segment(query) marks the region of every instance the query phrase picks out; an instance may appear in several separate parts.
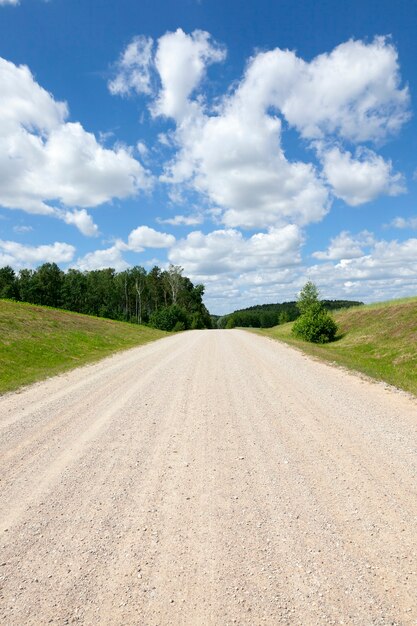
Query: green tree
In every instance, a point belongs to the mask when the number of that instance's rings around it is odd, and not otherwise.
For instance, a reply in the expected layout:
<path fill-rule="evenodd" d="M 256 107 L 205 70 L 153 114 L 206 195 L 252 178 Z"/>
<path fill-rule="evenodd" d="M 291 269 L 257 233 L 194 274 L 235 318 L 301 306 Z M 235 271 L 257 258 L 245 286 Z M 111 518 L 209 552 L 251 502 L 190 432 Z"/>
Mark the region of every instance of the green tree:
<path fill-rule="evenodd" d="M 32 303 L 36 303 L 34 284 L 34 271 L 30 269 L 23 269 L 19 271 L 18 280 L 18 285 L 19 299 L 24 302 Z"/>
<path fill-rule="evenodd" d="M 0 269 L 0 298 L 14 299 L 18 299 L 18 287 L 16 275 L 14 271 L 11 266 L 6 266 L 1 268 Z"/>
<path fill-rule="evenodd" d="M 87 278 L 84 272 L 74 269 L 69 269 L 64 275 L 61 293 L 61 297 L 62 307 L 65 309 L 81 313 L 86 313 Z"/>
<path fill-rule="evenodd" d="M 300 292 L 297 302 L 297 307 L 300 313 L 303 314 L 307 312 L 312 305 L 319 303 L 319 291 L 314 282 L 308 281 L 304 286 Z"/>
<path fill-rule="evenodd" d="M 56 263 L 45 263 L 37 268 L 33 276 L 35 296 L 38 304 L 54 307 L 61 307 L 61 292 L 64 279 L 64 273 L 58 266 Z"/>
<path fill-rule="evenodd" d="M 149 294 L 149 290 L 146 271 L 142 266 L 136 266 L 131 270 L 131 274 L 134 286 L 135 302 L 135 318 L 138 324 L 142 324 L 143 318 L 144 307 L 147 297 Z"/>
<path fill-rule="evenodd" d="M 310 281 L 305 284 L 301 291 L 297 302 L 297 306 L 301 314 L 299 318 L 294 323 L 292 329 L 292 333 L 297 337 L 310 342 L 319 343 L 326 343 L 334 340 L 337 332 L 337 325 L 331 316 L 324 308 L 319 299 L 319 292 L 315 284 Z"/>

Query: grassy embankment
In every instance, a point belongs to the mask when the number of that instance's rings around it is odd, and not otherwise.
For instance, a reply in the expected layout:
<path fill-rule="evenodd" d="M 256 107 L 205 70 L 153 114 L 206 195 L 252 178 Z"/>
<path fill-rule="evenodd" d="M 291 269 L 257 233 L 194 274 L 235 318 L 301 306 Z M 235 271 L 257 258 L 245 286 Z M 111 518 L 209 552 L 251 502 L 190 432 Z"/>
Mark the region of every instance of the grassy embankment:
<path fill-rule="evenodd" d="M 294 338 L 291 334 L 292 323 L 258 331 L 263 334 L 282 341 L 299 348 L 307 353 L 361 372 L 417 395 L 417 297 L 383 303 L 363 306 L 335 312 L 334 317 L 339 326 L 338 339 L 333 343 L 325 345 L 311 344 Z"/>
<path fill-rule="evenodd" d="M 22 303 L 0 300 L 0 394 L 65 371 L 100 359 L 117 351 L 130 348 L 165 336 L 169 333 L 146 327 L 120 322 Z"/>

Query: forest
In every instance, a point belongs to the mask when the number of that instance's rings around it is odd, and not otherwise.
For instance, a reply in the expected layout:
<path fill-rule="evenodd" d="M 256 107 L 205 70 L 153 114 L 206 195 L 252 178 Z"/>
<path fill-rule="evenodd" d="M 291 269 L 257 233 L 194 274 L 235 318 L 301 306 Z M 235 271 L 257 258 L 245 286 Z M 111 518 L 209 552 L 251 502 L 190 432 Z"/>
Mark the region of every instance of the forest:
<path fill-rule="evenodd" d="M 183 268 L 171 264 L 167 271 L 155 266 L 148 272 L 142 267 L 138 266 L 119 272 L 111 268 L 88 271 L 70 269 L 65 272 L 54 263 L 44 263 L 36 269 L 22 269 L 17 273 L 9 266 L 0 268 L 0 298 L 4 298 L 67 310 L 111 319 L 139 324 L 146 324 L 162 330 L 173 331 L 211 327 L 211 318 L 203 302 L 204 286 L 200 284 L 194 285 L 189 278 L 183 275 Z"/>
<path fill-rule="evenodd" d="M 292 321 L 298 318 L 300 314 L 296 300 L 282 303 L 258 305 L 235 311 L 216 319 L 217 328 L 251 327 L 258 328 L 270 328 L 277 325 Z M 324 309 L 328 311 L 362 305 L 363 303 L 358 301 L 340 300 L 322 300 L 321 303 Z"/>

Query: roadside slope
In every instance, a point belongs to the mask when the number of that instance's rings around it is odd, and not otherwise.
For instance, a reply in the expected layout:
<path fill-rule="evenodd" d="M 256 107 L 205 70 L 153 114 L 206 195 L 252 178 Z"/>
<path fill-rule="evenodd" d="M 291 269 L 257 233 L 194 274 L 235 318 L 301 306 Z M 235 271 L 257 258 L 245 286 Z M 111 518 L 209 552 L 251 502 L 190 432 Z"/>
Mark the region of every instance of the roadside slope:
<path fill-rule="evenodd" d="M 417 395 L 417 297 L 389 302 L 362 306 L 336 312 L 334 316 L 339 328 L 337 341 L 325 345 L 312 344 L 295 338 L 291 333 L 292 324 L 286 324 L 269 329 L 260 330 L 256 332 L 285 342 L 301 349 L 307 353 L 339 364 L 364 373 L 374 378 L 381 380 Z"/>
<path fill-rule="evenodd" d="M 166 336 L 165 332 L 154 329 L 51 308 L 0 299 L 0 394 L 87 363 L 96 361 L 114 352 L 142 344 Z"/>
<path fill-rule="evenodd" d="M 310 359 L 284 345 L 241 331 L 196 331 L 170 337 L 61 376 L 0 399 L 0 497 L 1 569 L 0 622 L 11 626 L 74 623 L 119 625 L 309 624 L 391 625 L 410 626 L 417 622 L 416 515 L 417 403 L 408 397 Z"/>

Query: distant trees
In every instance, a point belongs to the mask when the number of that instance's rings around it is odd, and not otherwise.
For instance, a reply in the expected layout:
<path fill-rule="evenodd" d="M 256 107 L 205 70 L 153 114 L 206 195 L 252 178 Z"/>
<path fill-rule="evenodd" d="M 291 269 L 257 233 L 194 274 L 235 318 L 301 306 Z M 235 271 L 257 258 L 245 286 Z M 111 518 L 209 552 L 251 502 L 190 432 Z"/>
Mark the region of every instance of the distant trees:
<path fill-rule="evenodd" d="M 17 275 L 9 265 L 0 269 L 0 298 L 10 298 L 35 304 L 51 306 L 81 313 L 136 323 L 147 323 L 166 330 L 211 327 L 211 318 L 203 302 L 204 285 L 194 285 L 189 278 L 183 275 L 183 269 L 178 266 L 171 266 L 166 272 L 155 266 L 148 274 L 143 267 L 137 266 L 119 273 L 111 268 L 82 272 L 73 268 L 64 272 L 54 263 L 46 263 L 34 270 L 22 269 Z"/>
<path fill-rule="evenodd" d="M 295 302 L 285 302 L 276 304 L 258 305 L 237 311 L 219 318 L 216 325 L 220 328 L 248 327 L 265 328 L 269 328 L 279 324 L 294 320 L 299 314 Z"/>
<path fill-rule="evenodd" d="M 256 305 L 227 314 L 223 316 L 212 316 L 212 323 L 214 327 L 221 328 L 249 327 L 258 328 L 269 328 L 281 324 L 294 321 L 301 316 L 301 312 L 299 306 L 299 302 L 295 301 L 270 304 Z M 323 309 L 327 311 L 361 305 L 363 303 L 358 301 L 342 300 L 321 300 L 320 303 Z M 307 288 L 303 302 L 308 303 L 310 299 L 318 298 L 318 289 L 313 285 Z"/>
<path fill-rule="evenodd" d="M 334 341 L 337 331 L 337 325 L 335 321 L 325 309 L 322 303 L 319 299 L 319 292 L 315 284 L 309 281 L 304 286 L 299 295 L 297 306 L 301 315 L 294 323 L 292 327 L 292 333 L 297 337 L 313 343 L 325 343 Z"/>

